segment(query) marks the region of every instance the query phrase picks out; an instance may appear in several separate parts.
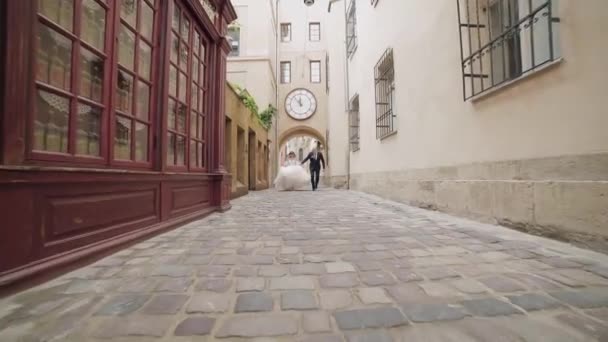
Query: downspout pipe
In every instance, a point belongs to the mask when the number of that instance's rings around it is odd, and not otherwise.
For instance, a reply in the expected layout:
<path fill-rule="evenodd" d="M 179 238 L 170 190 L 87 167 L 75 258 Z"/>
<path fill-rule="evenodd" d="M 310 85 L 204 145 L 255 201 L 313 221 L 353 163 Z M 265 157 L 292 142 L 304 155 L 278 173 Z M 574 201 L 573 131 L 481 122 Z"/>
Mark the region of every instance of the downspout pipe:
<path fill-rule="evenodd" d="M 280 45 L 280 27 L 279 8 L 280 0 L 276 0 L 275 12 L 275 100 L 276 104 L 275 125 L 275 148 L 276 152 L 275 161 L 275 173 L 278 173 L 281 161 L 280 160 L 280 150 L 281 148 L 279 138 L 279 131 L 280 105 L 279 101 L 280 73 L 279 49 Z M 274 174 L 272 179 L 276 178 L 276 174 Z"/>

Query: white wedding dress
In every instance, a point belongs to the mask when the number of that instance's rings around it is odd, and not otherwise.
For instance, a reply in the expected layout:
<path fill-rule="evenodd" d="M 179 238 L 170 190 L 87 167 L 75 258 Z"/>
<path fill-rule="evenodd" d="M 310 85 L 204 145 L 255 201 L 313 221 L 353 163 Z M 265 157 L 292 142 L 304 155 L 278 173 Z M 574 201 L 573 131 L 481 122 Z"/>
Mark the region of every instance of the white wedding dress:
<path fill-rule="evenodd" d="M 296 190 L 306 186 L 310 181 L 310 176 L 300 164 L 297 160 L 288 160 L 280 170 L 276 178 L 274 183 L 276 188 L 280 191 L 285 191 Z"/>

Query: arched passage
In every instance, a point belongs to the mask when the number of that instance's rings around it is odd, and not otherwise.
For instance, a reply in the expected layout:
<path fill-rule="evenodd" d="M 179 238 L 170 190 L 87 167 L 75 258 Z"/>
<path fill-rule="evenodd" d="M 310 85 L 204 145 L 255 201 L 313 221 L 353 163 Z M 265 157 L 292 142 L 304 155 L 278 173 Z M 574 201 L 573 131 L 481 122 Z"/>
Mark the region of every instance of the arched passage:
<path fill-rule="evenodd" d="M 287 141 L 293 137 L 298 136 L 311 136 L 320 141 L 322 146 L 326 146 L 325 139 L 321 133 L 315 129 L 308 126 L 296 126 L 285 131 L 280 134 L 279 141 L 279 146 L 283 146 Z"/>
<path fill-rule="evenodd" d="M 281 165 L 286 161 L 288 152 L 292 152 L 296 153 L 297 158 L 301 160 L 306 156 L 316 141 L 320 142 L 322 148 L 326 148 L 326 141 L 323 135 L 315 129 L 307 126 L 297 126 L 283 132 L 279 137 L 279 144 L 278 145 L 280 149 L 278 155 L 278 164 Z M 301 152 L 303 156 L 299 156 Z"/>

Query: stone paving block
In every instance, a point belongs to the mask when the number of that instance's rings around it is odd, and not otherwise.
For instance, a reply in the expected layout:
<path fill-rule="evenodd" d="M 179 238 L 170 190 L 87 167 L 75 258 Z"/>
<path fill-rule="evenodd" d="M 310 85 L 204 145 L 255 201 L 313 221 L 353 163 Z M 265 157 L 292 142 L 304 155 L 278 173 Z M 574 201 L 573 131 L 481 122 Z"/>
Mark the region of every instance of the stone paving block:
<path fill-rule="evenodd" d="M 506 293 L 516 292 L 521 291 L 525 291 L 526 289 L 524 286 L 508 278 L 500 276 L 492 276 L 478 279 L 478 281 L 482 283 L 486 286 L 497 292 Z"/>
<path fill-rule="evenodd" d="M 236 292 L 261 291 L 263 291 L 265 287 L 265 279 L 263 278 L 239 278 L 241 279 L 237 279 L 237 285 Z"/>
<path fill-rule="evenodd" d="M 368 271 L 382 270 L 383 266 L 380 262 L 376 261 L 359 261 L 355 263 L 355 264 L 359 270 L 363 272 Z"/>
<path fill-rule="evenodd" d="M 281 264 L 299 264 L 300 262 L 300 256 L 297 254 L 284 254 L 280 255 L 275 258 L 278 263 Z"/>
<path fill-rule="evenodd" d="M 292 290 L 281 293 L 281 310 L 310 310 L 317 309 L 318 307 L 317 301 L 313 292 L 314 291 L 298 290 Z"/>
<path fill-rule="evenodd" d="M 151 275 L 154 276 L 161 276 L 174 277 L 178 278 L 191 276 L 193 272 L 193 268 L 188 266 L 170 265 L 161 265 L 152 270 Z"/>
<path fill-rule="evenodd" d="M 269 290 L 298 290 L 300 289 L 305 290 L 311 290 L 315 288 L 314 278 L 309 276 L 286 276 L 278 278 L 269 278 Z"/>
<path fill-rule="evenodd" d="M 353 265 L 349 263 L 343 262 L 329 262 L 331 263 L 326 263 L 325 266 L 327 273 L 339 273 L 356 272 L 356 271 Z"/>
<path fill-rule="evenodd" d="M 207 265 L 211 262 L 212 258 L 211 256 L 205 255 L 191 255 L 193 256 L 186 257 L 183 262 L 184 265 Z"/>
<path fill-rule="evenodd" d="M 176 328 L 174 332 L 174 336 L 201 336 L 210 334 L 215 324 L 216 320 L 215 318 L 203 317 L 189 317 L 180 322 Z"/>
<path fill-rule="evenodd" d="M 353 303 L 353 299 L 351 294 L 349 290 L 322 290 L 318 292 L 322 309 L 328 310 L 332 310 L 345 308 L 349 306 Z"/>
<path fill-rule="evenodd" d="M 111 316 L 121 316 L 129 314 L 137 310 L 141 307 L 150 299 L 150 295 L 128 294 L 118 295 L 110 298 L 94 315 Z"/>
<path fill-rule="evenodd" d="M 199 279 L 195 287 L 196 291 L 206 291 L 221 292 L 225 292 L 229 290 L 232 286 L 232 279 L 216 278 L 212 278 L 210 279 Z"/>
<path fill-rule="evenodd" d="M 361 272 L 359 275 L 361 282 L 369 286 L 383 286 L 392 285 L 396 284 L 396 281 L 390 273 L 382 271 L 370 271 L 368 272 Z"/>
<path fill-rule="evenodd" d="M 420 323 L 442 321 L 459 320 L 464 318 L 469 315 L 460 306 L 449 304 L 442 304 L 437 303 L 433 304 L 411 304 L 402 306 L 402 309 L 408 319 L 413 322 Z"/>
<path fill-rule="evenodd" d="M 587 289 L 575 290 L 567 290 L 548 293 L 553 297 L 569 305 L 580 308 L 593 308 L 608 307 L 608 288 L 585 288 Z"/>
<path fill-rule="evenodd" d="M 255 292 L 251 293 L 247 293 L 239 294 L 237 298 L 235 308 L 235 312 L 239 313 L 244 312 L 257 312 L 272 311 L 274 302 L 272 297 L 270 294 L 261 292 Z"/>
<path fill-rule="evenodd" d="M 583 265 L 573 261 L 571 261 L 567 259 L 559 257 L 550 257 L 546 258 L 543 258 L 537 259 L 541 262 L 556 268 L 578 268 L 583 266 Z"/>
<path fill-rule="evenodd" d="M 314 255 L 310 254 L 312 255 L 305 255 L 304 258 L 304 262 L 313 263 L 318 263 L 335 262 L 338 258 L 334 255 L 320 255 L 318 254 Z"/>
<path fill-rule="evenodd" d="M 298 331 L 298 322 L 291 314 L 257 314 L 244 316 L 240 315 L 227 318 L 220 327 L 215 336 L 219 338 L 236 337 L 250 338 L 263 337 L 270 337 L 288 335 L 295 335 Z"/>
<path fill-rule="evenodd" d="M 432 268 L 428 268 L 420 269 L 417 271 L 430 280 L 439 280 L 451 278 L 458 278 L 461 276 L 453 270 L 449 268 L 441 268 L 436 267 Z"/>
<path fill-rule="evenodd" d="M 155 288 L 155 292 L 186 292 L 193 283 L 193 279 L 189 278 L 173 278 L 167 279 L 159 280 Z"/>
<path fill-rule="evenodd" d="M 506 273 L 505 276 L 512 278 L 523 284 L 530 289 L 539 290 L 551 291 L 552 290 L 560 289 L 562 287 L 555 283 L 550 281 L 549 280 L 539 276 L 531 274 L 517 273 Z"/>
<path fill-rule="evenodd" d="M 154 278 L 135 278 L 131 279 L 126 279 L 118 284 L 117 292 L 126 293 L 145 293 L 150 292 L 156 287 L 159 280 Z"/>
<path fill-rule="evenodd" d="M 475 257 L 476 258 L 485 262 L 492 263 L 511 259 L 515 258 L 513 256 L 503 252 L 497 251 L 492 251 L 488 252 L 485 252 L 476 254 Z"/>
<path fill-rule="evenodd" d="M 389 328 L 408 324 L 407 320 L 401 312 L 396 308 L 389 307 L 385 308 L 361 309 L 346 311 L 339 311 L 334 313 L 334 317 L 339 328 L 345 330 L 375 328 Z"/>
<path fill-rule="evenodd" d="M 432 297 L 451 298 L 457 298 L 461 296 L 459 292 L 452 288 L 447 285 L 449 284 L 442 282 L 422 282 L 417 284 L 427 295 Z"/>
<path fill-rule="evenodd" d="M 415 282 L 424 280 L 424 278 L 418 273 L 410 269 L 398 269 L 396 270 L 392 270 L 391 272 L 396 276 L 399 281 L 404 282 Z"/>
<path fill-rule="evenodd" d="M 387 287 L 386 289 L 389 295 L 398 303 L 416 303 L 433 301 L 435 299 L 425 293 L 421 287 L 414 283 L 406 283 L 398 285 Z"/>
<path fill-rule="evenodd" d="M 595 339 L 598 341 L 608 341 L 608 327 L 597 322 L 591 319 L 574 313 L 567 312 L 556 315 L 555 320 L 561 325 L 565 325 L 587 336 L 588 336 L 588 340 Z"/>
<path fill-rule="evenodd" d="M 247 264 L 252 265 L 272 265 L 274 262 L 274 257 L 270 255 L 256 255 L 254 256 L 248 256 L 245 261 Z"/>
<path fill-rule="evenodd" d="M 329 316 L 326 312 L 320 311 L 315 311 L 313 312 L 307 312 L 303 313 L 302 318 L 302 324 L 303 328 L 306 333 L 316 333 L 331 332 L 331 326 Z"/>
<path fill-rule="evenodd" d="M 230 311 L 231 295 L 229 294 L 222 294 L 211 292 L 204 292 L 202 293 L 198 293 L 193 295 L 191 299 L 186 308 L 186 312 L 190 314 L 197 313 L 220 313 Z"/>
<path fill-rule="evenodd" d="M 272 265 L 274 266 L 261 266 L 258 273 L 260 277 L 281 277 L 285 276 L 288 272 L 288 268 L 285 266 Z"/>
<path fill-rule="evenodd" d="M 457 290 L 466 294 L 478 294 L 487 293 L 488 289 L 482 284 L 476 280 L 467 278 L 463 279 L 456 279 L 449 282 L 450 285 L 457 289 Z"/>
<path fill-rule="evenodd" d="M 349 288 L 357 286 L 359 282 L 355 273 L 345 273 L 343 274 L 328 274 L 320 276 L 319 280 L 321 288 Z"/>
<path fill-rule="evenodd" d="M 188 295 L 176 294 L 168 294 L 166 295 L 159 295 L 152 298 L 142 309 L 142 313 L 150 315 L 169 315 L 177 313 L 190 297 Z"/>
<path fill-rule="evenodd" d="M 554 309 L 560 307 L 561 305 L 560 303 L 550 297 L 544 295 L 533 293 L 525 293 L 527 294 L 508 296 L 506 297 L 515 305 L 522 308 L 527 311 L 545 310 Z"/>
<path fill-rule="evenodd" d="M 292 265 L 290 268 L 290 273 L 293 275 L 319 275 L 324 274 L 326 270 L 324 265 L 323 264 L 315 263 L 304 263 L 306 264 Z"/>
<path fill-rule="evenodd" d="M 347 341 L 348 342 L 393 342 L 394 340 L 390 335 L 390 334 L 385 331 L 369 331 L 365 332 L 350 333 L 345 336 Z"/>
<path fill-rule="evenodd" d="M 388 297 L 383 289 L 379 287 L 373 287 L 371 288 L 358 288 L 356 291 L 359 298 L 363 304 L 385 304 L 392 303 L 392 300 Z"/>
<path fill-rule="evenodd" d="M 334 334 L 315 334 L 311 335 L 307 335 L 298 340 L 300 342 L 342 342 L 344 341 L 340 335 Z"/>
<path fill-rule="evenodd" d="M 253 277 L 257 276 L 258 272 L 258 267 L 256 266 L 240 266 L 242 267 L 235 268 L 234 271 L 234 276 L 237 277 Z"/>
<path fill-rule="evenodd" d="M 510 315 L 517 314 L 522 314 L 523 312 L 513 306 L 509 304 L 494 298 L 484 298 L 482 299 L 474 299 L 463 301 L 462 303 L 468 312 L 475 316 L 489 317 L 498 316 Z"/>
<path fill-rule="evenodd" d="M 91 336 L 95 338 L 106 339 L 111 339 L 119 337 L 163 337 L 173 323 L 173 318 L 166 316 L 130 316 L 132 317 L 119 318 L 121 319 L 115 318 L 104 321 L 92 332 Z"/>
<path fill-rule="evenodd" d="M 589 271 L 595 274 L 608 279 L 608 267 L 593 265 L 595 266 L 590 266 L 586 268 Z"/>

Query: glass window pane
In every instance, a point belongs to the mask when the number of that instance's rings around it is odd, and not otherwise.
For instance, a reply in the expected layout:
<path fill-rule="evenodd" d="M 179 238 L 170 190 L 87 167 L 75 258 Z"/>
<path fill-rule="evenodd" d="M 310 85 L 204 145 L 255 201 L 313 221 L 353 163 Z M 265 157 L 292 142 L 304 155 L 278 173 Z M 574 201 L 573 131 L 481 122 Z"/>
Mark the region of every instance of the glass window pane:
<path fill-rule="evenodd" d="M 104 51 L 105 27 L 105 21 L 106 13 L 105 9 L 94 0 L 84 0 L 82 6 L 83 12 L 81 30 L 82 28 L 81 38 L 85 41 L 101 51 Z"/>
<path fill-rule="evenodd" d="M 188 62 L 189 52 L 188 46 L 184 44 L 184 41 L 182 40 L 179 48 L 180 62 L 179 61 L 180 68 L 184 71 L 186 71 Z"/>
<path fill-rule="evenodd" d="M 76 153 L 81 155 L 100 156 L 101 126 L 102 110 L 85 104 L 79 103 L 78 105 L 77 130 Z"/>
<path fill-rule="evenodd" d="M 179 43 L 179 39 L 176 34 L 172 34 L 171 46 L 171 53 L 170 57 L 171 61 L 177 64 L 178 62 L 178 53 Z"/>
<path fill-rule="evenodd" d="M 67 30 L 72 32 L 73 24 L 73 9 L 74 7 L 73 0 L 64 0 L 60 1 L 56 0 L 38 0 L 38 11 L 46 17 Z"/>
<path fill-rule="evenodd" d="M 68 153 L 68 130 L 69 122 L 70 100 L 66 98 L 41 90 L 38 90 L 37 94 L 36 113 L 34 127 L 34 150 Z"/>
<path fill-rule="evenodd" d="M 172 28 L 177 32 L 179 32 L 180 24 L 179 26 L 180 15 L 180 11 L 178 6 L 174 3 L 173 9 L 173 13 Z"/>
<path fill-rule="evenodd" d="M 193 46 L 194 44 L 193 50 L 194 54 L 198 56 L 200 52 L 200 34 L 197 32 L 199 31 L 194 31 L 194 36 L 193 41 L 194 39 Z"/>
<path fill-rule="evenodd" d="M 205 57 L 206 51 L 206 49 L 204 41 L 201 44 L 201 55 L 200 55 L 203 60 L 204 63 L 206 61 Z"/>
<path fill-rule="evenodd" d="M 38 80 L 61 89 L 69 90 L 71 87 L 71 65 L 72 41 L 48 27 L 41 24 L 39 26 L 37 41 L 38 41 L 37 62 L 37 78 Z"/>
<path fill-rule="evenodd" d="M 204 145 L 203 143 L 199 143 L 198 146 L 198 150 L 197 152 L 199 156 L 199 165 L 200 167 L 204 167 L 205 166 L 205 162 L 206 154 L 204 149 Z"/>
<path fill-rule="evenodd" d="M 196 110 L 198 107 L 198 89 L 196 85 L 197 84 L 192 83 L 191 90 L 191 101 L 190 105 L 192 109 Z"/>
<path fill-rule="evenodd" d="M 198 138 L 202 140 L 204 140 L 204 127 L 205 123 L 204 116 L 199 116 L 198 129 Z"/>
<path fill-rule="evenodd" d="M 186 74 L 182 73 L 180 73 L 179 80 L 179 100 L 183 102 L 186 102 L 187 88 L 187 78 Z"/>
<path fill-rule="evenodd" d="M 204 105 L 204 93 L 202 89 L 199 89 L 199 96 L 198 111 L 202 113 L 204 113 L 203 109 Z"/>
<path fill-rule="evenodd" d="M 198 116 L 196 112 L 192 111 L 191 113 L 190 122 L 190 137 L 193 137 L 197 135 L 197 120 Z"/>
<path fill-rule="evenodd" d="M 141 81 L 139 81 L 138 84 L 137 108 L 137 117 L 138 117 L 147 121 L 149 117 L 150 89 L 148 85 Z"/>
<path fill-rule="evenodd" d="M 190 142 L 190 165 L 193 166 L 199 166 L 197 159 L 197 151 L 196 147 L 197 147 L 196 141 L 192 140 Z"/>
<path fill-rule="evenodd" d="M 169 90 L 169 94 L 175 97 L 177 97 L 177 71 L 175 67 L 171 66 L 170 67 Z"/>
<path fill-rule="evenodd" d="M 185 104 L 178 103 L 177 120 L 177 131 L 185 134 L 186 130 L 187 108 Z"/>
<path fill-rule="evenodd" d="M 132 155 L 130 154 L 131 148 L 131 120 L 123 117 L 118 116 L 117 119 L 115 129 L 114 156 L 115 159 L 130 160 Z"/>
<path fill-rule="evenodd" d="M 170 165 L 175 165 L 175 150 L 176 138 L 175 134 L 173 134 L 169 133 L 167 139 L 168 137 L 167 156 L 167 164 Z"/>
<path fill-rule="evenodd" d="M 137 4 L 137 0 L 120 0 L 121 4 L 121 18 L 131 25 L 131 26 L 135 28 L 136 26 Z"/>
<path fill-rule="evenodd" d="M 135 34 L 131 31 L 125 26 L 121 24 L 118 42 L 119 44 L 119 63 L 124 66 L 130 70 L 134 70 L 135 46 Z"/>
<path fill-rule="evenodd" d="M 168 128 L 173 130 L 175 129 L 175 125 L 177 114 L 178 109 L 177 108 L 177 102 L 171 99 L 169 99 L 169 111 L 167 119 Z"/>
<path fill-rule="evenodd" d="M 191 73 L 193 81 L 196 80 L 197 84 L 199 81 L 199 61 L 197 58 L 193 58 L 193 62 L 192 69 Z"/>
<path fill-rule="evenodd" d="M 133 81 L 134 83 L 133 77 L 127 73 L 121 70 L 118 70 L 118 75 L 116 93 L 117 98 L 116 101 L 116 109 L 122 111 L 126 113 L 132 113 L 132 108 L 134 88 Z"/>
<path fill-rule="evenodd" d="M 139 60 L 138 71 L 141 76 L 147 80 L 151 80 L 151 76 L 152 54 L 152 48 L 148 44 L 141 40 L 140 39 L 139 46 Z"/>
<path fill-rule="evenodd" d="M 90 51 L 82 47 L 81 54 L 81 62 L 80 95 L 97 102 L 103 102 L 102 95 L 103 97 L 104 60 Z"/>
<path fill-rule="evenodd" d="M 136 123 L 135 134 L 135 157 L 136 161 L 148 161 L 148 126 L 144 124 L 140 123 Z"/>
<path fill-rule="evenodd" d="M 181 33 L 181 37 L 185 39 L 187 44 L 188 43 L 189 43 L 190 23 L 189 19 L 184 16 L 182 19 Z"/>
<path fill-rule="evenodd" d="M 140 31 L 144 37 L 151 41 L 153 36 L 154 16 L 154 12 L 152 8 L 144 1 L 142 1 L 142 15 L 140 23 L 141 27 L 140 26 Z"/>
<path fill-rule="evenodd" d="M 185 165 L 186 147 L 186 142 L 185 137 L 181 136 L 177 136 L 176 144 L 177 164 L 178 165 Z"/>

